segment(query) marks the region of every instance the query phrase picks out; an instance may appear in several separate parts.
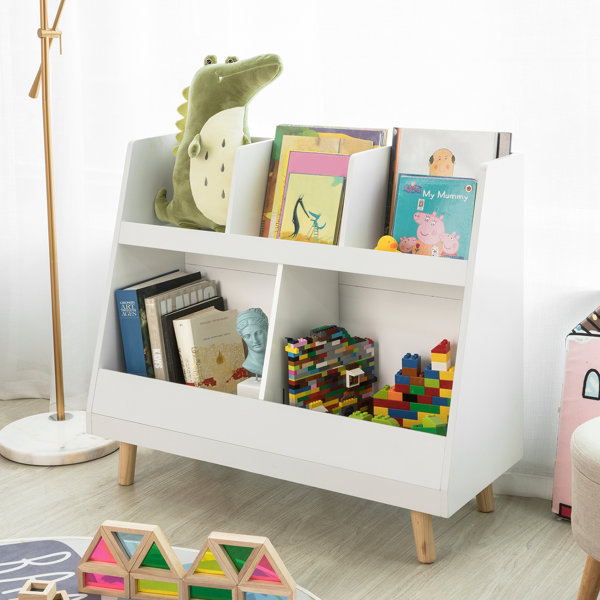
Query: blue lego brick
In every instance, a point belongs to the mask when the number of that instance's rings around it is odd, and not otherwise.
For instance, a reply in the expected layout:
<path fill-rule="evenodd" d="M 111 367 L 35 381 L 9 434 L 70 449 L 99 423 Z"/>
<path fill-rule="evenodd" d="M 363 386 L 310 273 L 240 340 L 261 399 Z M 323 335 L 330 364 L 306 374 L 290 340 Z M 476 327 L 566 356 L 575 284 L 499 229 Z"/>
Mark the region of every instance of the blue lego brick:
<path fill-rule="evenodd" d="M 439 371 L 432 369 L 431 363 L 425 368 L 424 373 L 424 378 L 429 379 L 439 379 Z"/>
<path fill-rule="evenodd" d="M 400 369 L 395 375 L 395 384 L 404 385 L 410 385 L 410 378 L 407 376 L 402 375 L 402 371 Z"/>
<path fill-rule="evenodd" d="M 413 368 L 417 368 L 420 372 L 421 366 L 421 358 L 419 354 L 414 354 L 406 353 L 402 360 L 402 367 Z"/>
<path fill-rule="evenodd" d="M 396 418 L 418 420 L 418 412 L 414 411 L 403 410 L 397 409 L 388 408 L 388 416 Z"/>
<path fill-rule="evenodd" d="M 450 406 L 450 398 L 447 398 L 432 396 L 432 405 L 441 406 Z"/>

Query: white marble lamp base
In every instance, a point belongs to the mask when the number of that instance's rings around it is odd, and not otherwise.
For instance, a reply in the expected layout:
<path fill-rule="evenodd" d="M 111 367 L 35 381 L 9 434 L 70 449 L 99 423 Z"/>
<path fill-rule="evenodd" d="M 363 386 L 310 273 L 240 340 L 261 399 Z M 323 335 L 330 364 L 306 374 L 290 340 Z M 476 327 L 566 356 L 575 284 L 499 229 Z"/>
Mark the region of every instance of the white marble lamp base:
<path fill-rule="evenodd" d="M 14 421 L 0 430 L 0 455 L 10 460 L 25 464 L 46 466 L 71 464 L 90 461 L 114 452 L 119 447 L 117 442 L 86 433 L 86 411 L 68 411 L 64 421 L 57 421 L 55 413 L 42 413 Z"/>

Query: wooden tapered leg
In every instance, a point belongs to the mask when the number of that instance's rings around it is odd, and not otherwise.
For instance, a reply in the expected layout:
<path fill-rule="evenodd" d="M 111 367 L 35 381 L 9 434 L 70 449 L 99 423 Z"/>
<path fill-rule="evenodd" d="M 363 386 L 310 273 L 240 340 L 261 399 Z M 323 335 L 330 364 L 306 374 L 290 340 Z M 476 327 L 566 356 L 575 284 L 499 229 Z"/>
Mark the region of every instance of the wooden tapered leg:
<path fill-rule="evenodd" d="M 495 507 L 492 483 L 485 488 L 478 494 L 476 496 L 477 505 L 480 512 L 486 513 L 494 511 Z"/>
<path fill-rule="evenodd" d="M 436 560 L 432 519 L 432 515 L 411 510 L 411 517 L 413 532 L 418 560 L 422 563 L 432 563 Z"/>
<path fill-rule="evenodd" d="M 137 447 L 136 445 L 121 442 L 120 445 L 119 461 L 118 476 L 118 483 L 121 485 L 129 485 L 133 484 L 134 480 L 136 459 Z"/>
<path fill-rule="evenodd" d="M 596 560 L 592 557 L 588 555 L 580 584 L 577 600 L 596 600 L 600 591 L 600 562 Z"/>

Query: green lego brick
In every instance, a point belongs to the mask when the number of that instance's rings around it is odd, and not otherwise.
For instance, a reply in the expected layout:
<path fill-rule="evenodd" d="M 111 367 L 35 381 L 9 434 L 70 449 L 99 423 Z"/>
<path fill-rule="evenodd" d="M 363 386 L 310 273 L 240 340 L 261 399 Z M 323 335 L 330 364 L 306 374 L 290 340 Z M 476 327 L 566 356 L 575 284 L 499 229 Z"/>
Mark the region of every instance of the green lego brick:
<path fill-rule="evenodd" d="M 425 387 L 434 388 L 438 388 L 439 390 L 440 384 L 439 379 L 431 379 L 425 378 L 424 383 Z"/>
<path fill-rule="evenodd" d="M 425 387 L 423 386 L 415 386 L 411 385 L 410 388 L 410 394 L 419 395 L 425 395 Z"/>
<path fill-rule="evenodd" d="M 385 415 L 376 415 L 372 420 L 373 423 L 377 423 L 387 425 L 398 427 L 399 427 L 399 423 L 393 418 Z"/>
<path fill-rule="evenodd" d="M 410 410 L 419 412 L 423 412 L 436 414 L 440 414 L 440 407 L 435 405 L 424 404 L 416 403 L 410 403 Z"/>
<path fill-rule="evenodd" d="M 373 396 L 376 399 L 382 399 L 387 400 L 388 398 L 388 392 L 390 388 L 390 385 L 386 385 L 380 390 L 376 392 Z"/>
<path fill-rule="evenodd" d="M 349 418 L 355 418 L 355 419 L 371 421 L 373 419 L 373 415 L 363 411 L 356 411 L 349 415 Z"/>

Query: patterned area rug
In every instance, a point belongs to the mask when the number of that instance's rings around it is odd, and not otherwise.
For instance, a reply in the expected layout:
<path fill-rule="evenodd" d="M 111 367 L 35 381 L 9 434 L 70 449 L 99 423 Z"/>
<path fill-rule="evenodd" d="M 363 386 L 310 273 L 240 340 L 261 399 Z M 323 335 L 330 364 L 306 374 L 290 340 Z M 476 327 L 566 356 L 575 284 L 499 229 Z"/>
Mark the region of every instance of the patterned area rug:
<path fill-rule="evenodd" d="M 79 593 L 77 583 L 77 566 L 83 553 L 91 542 L 91 538 L 81 537 L 66 537 L 53 539 L 32 539 L 0 541 L 0 600 L 9 600 L 17 597 L 18 592 L 28 579 L 56 581 L 57 590 L 66 590 L 71 600 L 100 600 L 108 597 Z M 173 548 L 185 567 L 189 566 L 196 556 L 197 550 Z M 319 600 L 318 598 L 297 585 L 297 600 Z M 261 594 L 253 594 L 253 600 L 272 600 L 274 596 L 265 596 Z"/>

